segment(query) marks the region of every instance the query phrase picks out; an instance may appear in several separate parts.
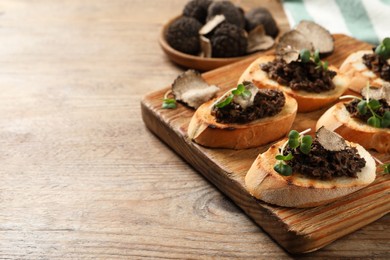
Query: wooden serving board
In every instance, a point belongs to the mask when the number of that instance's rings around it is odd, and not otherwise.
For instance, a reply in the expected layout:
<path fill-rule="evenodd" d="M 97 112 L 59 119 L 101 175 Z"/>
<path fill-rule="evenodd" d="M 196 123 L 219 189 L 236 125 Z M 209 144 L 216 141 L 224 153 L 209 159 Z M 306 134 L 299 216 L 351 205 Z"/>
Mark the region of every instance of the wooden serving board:
<path fill-rule="evenodd" d="M 367 187 L 327 205 L 311 208 L 303 209 L 279 207 L 265 203 L 252 197 L 245 189 L 244 178 L 247 171 L 258 154 L 265 151 L 269 145 L 252 149 L 239 150 L 221 149 L 211 149 L 200 146 L 188 139 L 186 132 L 189 123 L 194 111 L 180 104 L 178 108 L 170 110 L 161 109 L 163 95 L 171 87 L 169 86 L 163 89 L 146 95 L 141 102 L 143 120 L 148 128 L 189 163 L 240 207 L 260 226 L 285 249 L 292 253 L 300 253 L 313 251 L 323 247 L 335 240 L 360 228 L 380 218 L 390 211 L 390 176 L 379 174 L 374 183 Z M 252 58 L 202 74 L 206 81 L 210 84 L 215 84 L 221 87 L 220 95 L 228 89 L 236 86 L 238 78 L 245 69 L 256 57 Z M 339 66 L 350 53 L 362 49 L 368 49 L 372 46 L 344 35 L 335 35 L 335 50 L 333 54 L 325 59 L 331 64 Z M 326 109 L 309 113 L 298 113 L 292 128 L 300 131 L 310 127 L 314 130 L 316 121 Z M 371 153 L 383 161 L 390 161 L 390 154 Z"/>

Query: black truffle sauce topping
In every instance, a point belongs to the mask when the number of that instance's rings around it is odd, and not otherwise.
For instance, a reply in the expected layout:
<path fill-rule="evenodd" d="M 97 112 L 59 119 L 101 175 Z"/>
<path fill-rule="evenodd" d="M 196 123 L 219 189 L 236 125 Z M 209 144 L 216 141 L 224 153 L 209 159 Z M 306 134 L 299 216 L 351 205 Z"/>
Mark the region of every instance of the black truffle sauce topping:
<path fill-rule="evenodd" d="M 360 100 L 355 99 L 350 102 L 344 104 L 345 107 L 349 113 L 350 113 L 351 117 L 356 118 L 366 123 L 368 119 L 373 116 L 370 110 L 367 110 L 367 113 L 363 114 L 359 113 L 357 106 L 360 101 Z M 390 107 L 386 100 L 382 98 L 378 100 L 381 105 L 381 106 L 375 113 L 381 117 L 383 117 L 386 111 L 390 111 Z"/>
<path fill-rule="evenodd" d="M 384 80 L 389 81 L 390 81 L 390 66 L 388 62 L 382 57 L 375 53 L 371 54 L 366 54 L 361 58 L 363 59 L 363 63 L 372 71 L 378 75 L 380 75 L 378 76 Z"/>
<path fill-rule="evenodd" d="M 357 178 L 357 172 L 360 172 L 362 168 L 364 168 L 366 163 L 365 159 L 360 157 L 356 148 L 347 146 L 346 148 L 340 151 L 331 151 L 327 150 L 316 140 L 314 140 L 309 154 L 304 154 L 298 149 L 287 148 L 284 153 L 287 154 L 291 152 L 294 158 L 286 163 L 291 166 L 294 172 L 298 172 L 310 178 L 323 179 L 329 179 L 344 176 Z"/>
<path fill-rule="evenodd" d="M 233 102 L 221 108 L 214 107 L 211 113 L 216 117 L 216 121 L 220 123 L 247 123 L 258 119 L 275 115 L 279 113 L 282 109 L 285 103 L 285 97 L 282 92 L 277 90 L 259 89 L 254 99 L 253 105 L 243 109 L 240 105 Z"/>
<path fill-rule="evenodd" d="M 328 91 L 336 88 L 332 80 L 336 74 L 336 72 L 329 70 L 325 70 L 321 67 L 318 67 L 317 64 L 312 61 L 306 62 L 293 61 L 287 64 L 283 59 L 278 58 L 273 61 L 261 65 L 261 69 L 266 72 L 270 78 L 276 81 L 280 84 L 289 87 L 294 90 L 303 90 L 309 92 L 313 92 L 318 93 Z"/>

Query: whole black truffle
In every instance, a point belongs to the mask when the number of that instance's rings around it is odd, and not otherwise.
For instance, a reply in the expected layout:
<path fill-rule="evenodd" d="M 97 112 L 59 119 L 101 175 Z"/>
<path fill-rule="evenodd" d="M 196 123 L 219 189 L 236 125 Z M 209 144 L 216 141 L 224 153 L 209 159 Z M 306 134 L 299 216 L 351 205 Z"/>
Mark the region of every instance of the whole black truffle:
<path fill-rule="evenodd" d="M 245 26 L 245 18 L 242 9 L 239 8 L 229 1 L 216 1 L 218 2 L 214 2 L 209 6 L 208 11 L 208 15 L 206 19 L 208 21 L 212 19 L 215 15 L 219 15 L 220 14 L 224 15 L 227 22 L 235 25 L 239 27 L 240 28 L 244 28 Z"/>
<path fill-rule="evenodd" d="M 260 8 L 255 8 L 246 13 L 245 17 L 246 19 L 246 31 L 250 31 L 259 25 L 263 25 L 265 30 L 266 34 L 274 38 L 278 35 L 279 31 L 279 30 L 275 21 L 273 17 L 269 11 L 265 8 L 259 7 Z"/>
<path fill-rule="evenodd" d="M 169 45 L 175 49 L 182 52 L 189 54 L 195 54 L 199 53 L 200 49 L 200 43 L 199 36 L 198 32 L 203 25 L 197 20 L 193 18 L 187 17 L 182 17 L 172 23 L 169 27 L 166 34 L 166 39 Z"/>
<path fill-rule="evenodd" d="M 207 15 L 207 11 L 209 6 L 212 2 L 209 0 L 190 0 L 185 6 L 183 10 L 183 16 L 191 17 L 196 19 L 203 24 L 205 23 Z"/>
<path fill-rule="evenodd" d="M 210 38 L 211 43 L 212 47 L 212 57 L 233 57 L 245 55 L 246 53 L 248 43 L 247 39 L 247 35 L 244 29 L 240 28 L 233 24 L 227 23 L 223 23 L 217 27 L 214 31 Z"/>

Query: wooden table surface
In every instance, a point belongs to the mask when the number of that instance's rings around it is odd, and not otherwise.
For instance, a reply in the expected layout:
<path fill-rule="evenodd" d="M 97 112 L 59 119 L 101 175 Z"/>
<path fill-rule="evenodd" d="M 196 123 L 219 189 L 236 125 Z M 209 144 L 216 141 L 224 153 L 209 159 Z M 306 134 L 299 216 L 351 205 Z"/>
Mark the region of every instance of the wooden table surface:
<path fill-rule="evenodd" d="M 147 93 L 169 85 L 183 69 L 171 64 L 157 44 L 158 33 L 165 21 L 179 13 L 186 1 L 180 0 L 2 0 L 0 4 L 0 251 L 0 259 L 75 259 L 150 258 L 250 258 L 279 259 L 297 257 L 288 254 L 257 226 L 237 207 L 145 128 L 141 118 L 140 99 Z M 300 257 L 339 257 L 372 259 L 382 257 L 390 245 L 390 215 L 386 216 L 320 250 Z M 264 4 L 274 12 L 283 31 L 288 30 L 287 22 L 279 3 L 271 0 L 243 0 L 239 3 L 246 8 Z"/>

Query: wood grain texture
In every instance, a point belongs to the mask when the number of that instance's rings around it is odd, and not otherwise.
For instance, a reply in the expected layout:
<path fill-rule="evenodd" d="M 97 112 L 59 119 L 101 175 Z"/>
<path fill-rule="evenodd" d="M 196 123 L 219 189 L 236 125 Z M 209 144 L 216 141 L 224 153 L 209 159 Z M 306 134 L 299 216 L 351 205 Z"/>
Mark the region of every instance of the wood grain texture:
<path fill-rule="evenodd" d="M 0 259 L 138 259 L 142 258 L 189 259 L 290 259 L 289 255 L 226 197 L 151 133 L 147 129 L 141 119 L 140 100 L 147 93 L 169 85 L 182 69 L 169 62 L 157 43 L 158 34 L 163 24 L 179 12 L 187 0 L 1 0 L 0 6 Z M 360 257 L 365 259 L 386 258 L 388 248 L 390 219 L 389 215 L 305 257 L 340 258 Z M 248 8 L 262 4 L 270 7 L 277 16 L 278 22 L 285 30 L 288 26 L 279 2 L 272 0 L 241 0 L 241 4 Z"/>
<path fill-rule="evenodd" d="M 255 199 L 246 191 L 244 178 L 246 173 L 259 153 L 265 151 L 269 145 L 253 149 L 242 150 L 212 149 L 202 147 L 189 140 L 186 131 L 194 111 L 183 106 L 173 110 L 167 110 L 161 109 L 161 98 L 168 89 L 163 89 L 146 96 L 142 102 L 143 119 L 146 125 L 158 136 L 239 206 L 272 237 L 288 251 L 294 253 L 301 253 L 314 251 L 325 246 L 333 241 L 378 219 L 390 211 L 390 176 L 379 174 L 374 183 L 359 191 L 344 197 L 337 201 L 327 205 L 306 209 L 298 209 L 273 206 Z M 211 84 L 215 84 L 221 87 L 221 93 L 235 86 L 238 78 L 254 58 L 212 71 L 204 74 L 204 78 Z M 331 64 L 338 66 L 350 53 L 360 49 L 371 48 L 368 44 L 360 42 L 343 35 L 335 35 L 335 52 L 327 58 Z M 309 113 L 299 113 L 293 125 L 294 129 L 301 131 L 309 127 L 314 130 L 317 119 L 327 108 Z M 386 162 L 390 160 L 390 155 L 372 152 L 376 157 Z"/>

